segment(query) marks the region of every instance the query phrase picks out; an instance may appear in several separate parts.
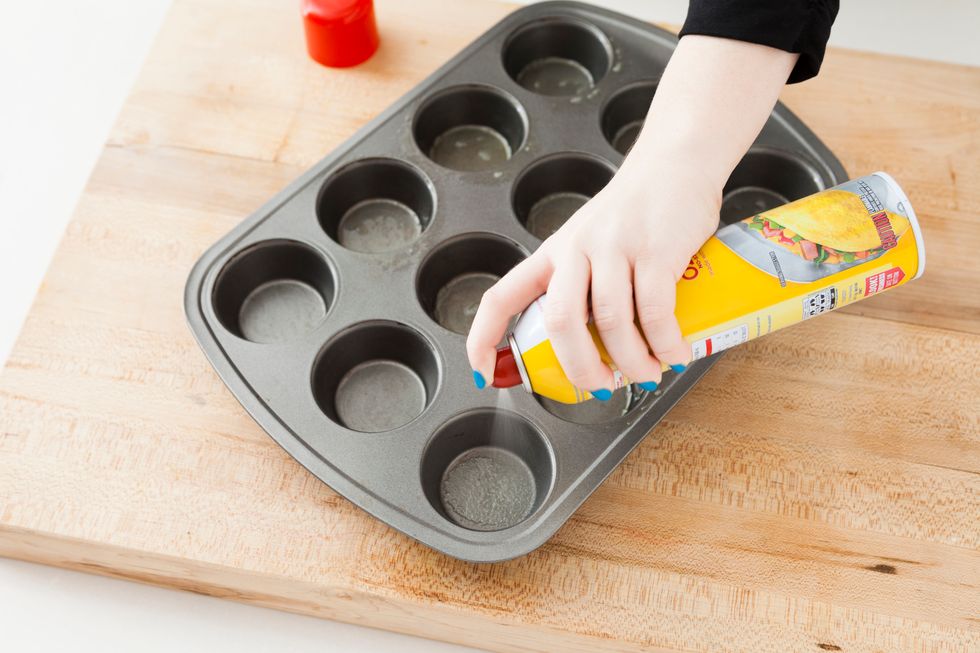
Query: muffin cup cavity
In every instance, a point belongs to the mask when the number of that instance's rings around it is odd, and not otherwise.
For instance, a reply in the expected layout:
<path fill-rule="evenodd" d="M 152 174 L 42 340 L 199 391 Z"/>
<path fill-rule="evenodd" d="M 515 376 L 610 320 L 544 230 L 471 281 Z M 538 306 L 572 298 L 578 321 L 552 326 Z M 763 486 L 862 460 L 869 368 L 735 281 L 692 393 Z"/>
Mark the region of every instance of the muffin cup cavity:
<path fill-rule="evenodd" d="M 601 129 L 608 143 L 621 154 L 626 155 L 633 145 L 641 130 L 658 84 L 652 80 L 631 85 L 615 93 L 605 106 L 601 114 Z"/>
<path fill-rule="evenodd" d="M 809 163 L 797 155 L 779 150 L 763 148 L 753 148 L 748 152 L 735 169 L 724 187 L 720 216 L 722 224 L 730 224 L 820 191 L 826 187 L 818 171 Z"/>
<path fill-rule="evenodd" d="M 513 267 L 525 258 L 525 253 L 515 243 L 498 235 L 479 233 L 464 235 L 448 241 L 428 255 L 421 265 L 416 280 L 416 286 L 419 302 L 431 318 L 445 328 L 459 334 L 466 335 L 484 292 Z"/>
<path fill-rule="evenodd" d="M 392 159 L 377 158 L 360 160 L 346 165 L 328 177 L 321 187 L 317 203 L 317 214 L 321 227 L 328 236 L 346 248 L 367 253 L 379 253 L 395 250 L 409 245 L 417 239 L 430 222 L 435 210 L 435 193 L 431 184 L 419 170 L 406 163 Z"/>
<path fill-rule="evenodd" d="M 468 172 L 499 169 L 523 146 L 528 130 L 526 111 L 511 95 L 493 87 L 473 84 L 453 87 L 436 94 L 424 102 L 415 117 L 413 128 L 414 137 L 418 148 L 437 164 L 447 168 Z"/>
<path fill-rule="evenodd" d="M 607 37 L 598 29 L 589 23 L 565 18 L 540 19 L 523 26 L 510 35 L 504 47 L 503 62 L 505 70 L 516 83 L 528 90 L 542 95 L 555 96 L 580 96 L 588 93 L 608 73 L 612 60 L 612 47 Z"/>
<path fill-rule="evenodd" d="M 333 421 L 351 430 L 371 433 L 388 431 L 408 424 L 423 412 L 437 392 L 440 376 L 438 359 L 430 343 L 420 334 L 406 325 L 388 321 L 374 321 L 357 325 L 342 332 L 324 346 L 314 364 L 311 381 L 313 395 L 322 412 Z"/>
<path fill-rule="evenodd" d="M 257 343 L 276 343 L 287 342 L 300 338 L 317 327 L 324 319 L 332 303 L 335 289 L 334 277 L 329 265 L 322 255 L 307 245 L 287 240 L 272 240 L 253 245 L 235 255 L 224 266 L 216 279 L 212 293 L 212 304 L 215 314 L 224 328 L 238 337 Z"/>
<path fill-rule="evenodd" d="M 523 171 L 515 183 L 512 197 L 513 209 L 520 223 L 533 235 L 543 240 L 552 234 L 583 205 L 610 181 L 615 171 L 611 164 L 593 155 L 569 152 L 552 155 L 536 161 Z"/>
<path fill-rule="evenodd" d="M 553 455 L 545 438 L 529 421 L 513 413 L 490 409 L 477 409 L 452 418 L 435 433 L 424 452 L 421 465 L 421 481 L 425 495 L 435 510 L 450 522 L 469 530 L 494 531 L 513 527 L 525 520 L 544 502 L 554 482 L 555 470 Z"/>

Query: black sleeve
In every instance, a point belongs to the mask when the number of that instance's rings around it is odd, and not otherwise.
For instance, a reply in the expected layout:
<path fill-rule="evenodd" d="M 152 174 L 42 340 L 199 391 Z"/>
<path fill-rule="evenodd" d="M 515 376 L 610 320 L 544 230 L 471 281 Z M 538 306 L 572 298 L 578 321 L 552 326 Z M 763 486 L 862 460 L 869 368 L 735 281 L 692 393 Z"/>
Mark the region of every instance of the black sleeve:
<path fill-rule="evenodd" d="M 801 55 L 789 77 L 788 83 L 801 82 L 816 75 L 822 62 L 831 27 L 838 12 L 839 0 L 690 0 L 688 14 L 680 35 L 694 34 L 721 37 L 764 45 Z"/>

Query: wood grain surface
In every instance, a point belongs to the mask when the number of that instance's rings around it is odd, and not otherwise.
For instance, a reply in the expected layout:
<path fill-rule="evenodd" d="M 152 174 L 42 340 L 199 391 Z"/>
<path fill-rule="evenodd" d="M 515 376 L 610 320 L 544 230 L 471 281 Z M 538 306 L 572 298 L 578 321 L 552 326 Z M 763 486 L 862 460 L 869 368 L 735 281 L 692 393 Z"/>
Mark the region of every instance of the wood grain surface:
<path fill-rule="evenodd" d="M 177 0 L 105 148 L 0 380 L 0 554 L 503 651 L 980 651 L 980 69 L 832 50 L 820 78 L 785 90 L 784 100 L 840 157 L 853 176 L 885 168 L 905 186 L 922 221 L 929 261 L 924 279 L 739 348 L 725 357 L 545 546 L 524 558 L 492 566 L 464 563 L 433 552 L 362 513 L 306 472 L 257 427 L 223 386 L 192 339 L 180 307 L 185 276 L 204 248 L 512 8 L 483 1 L 378 2 L 384 44 L 373 60 L 353 70 L 329 71 L 306 60 L 295 4 L 271 0 Z"/>

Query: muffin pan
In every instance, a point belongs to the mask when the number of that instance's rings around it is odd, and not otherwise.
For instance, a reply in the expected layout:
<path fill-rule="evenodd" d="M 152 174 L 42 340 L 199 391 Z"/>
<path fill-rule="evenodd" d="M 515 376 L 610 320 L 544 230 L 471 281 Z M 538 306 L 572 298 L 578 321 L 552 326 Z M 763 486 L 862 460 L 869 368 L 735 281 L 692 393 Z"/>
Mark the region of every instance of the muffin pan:
<path fill-rule="evenodd" d="M 682 375 L 667 374 L 657 393 L 645 393 L 635 386 L 617 392 L 611 402 L 565 406 L 515 390 L 478 390 L 472 385 L 464 339 L 482 292 L 526 256 L 609 181 L 635 138 L 677 38 L 668 32 L 621 15 L 580 3 L 556 2 L 532 5 L 509 15 L 211 247 L 192 270 L 186 287 L 185 308 L 194 335 L 226 384 L 254 418 L 282 447 L 325 483 L 379 519 L 439 551 L 470 561 L 495 561 L 522 555 L 543 544 L 712 364 L 713 358 L 696 362 Z M 842 182 L 846 174 L 838 161 L 801 122 L 780 104 L 725 188 L 721 219 L 726 223 Z"/>

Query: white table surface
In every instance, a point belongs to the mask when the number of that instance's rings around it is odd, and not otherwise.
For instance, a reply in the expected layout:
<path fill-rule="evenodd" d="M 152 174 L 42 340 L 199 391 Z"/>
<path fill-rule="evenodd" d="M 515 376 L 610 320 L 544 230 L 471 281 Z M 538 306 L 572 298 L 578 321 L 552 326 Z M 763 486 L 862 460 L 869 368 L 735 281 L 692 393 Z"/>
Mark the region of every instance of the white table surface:
<path fill-rule="evenodd" d="M 168 8 L 171 0 L 48 0 L 44 2 L 3 1 L 0 5 L 0 352 L 0 365 L 7 357 L 58 242 L 111 127 Z M 5 651 L 198 651 L 233 650 L 242 653 L 263 651 L 458 652 L 474 650 L 361 627 L 321 620 L 190 594 L 0 558 L 0 633 Z M 834 45 L 980 66 L 980 50 L 973 38 L 980 21 L 980 3 L 975 0 L 845 0 L 830 43 Z M 595 0 L 600 4 L 650 20 L 683 23 L 686 0 Z"/>

